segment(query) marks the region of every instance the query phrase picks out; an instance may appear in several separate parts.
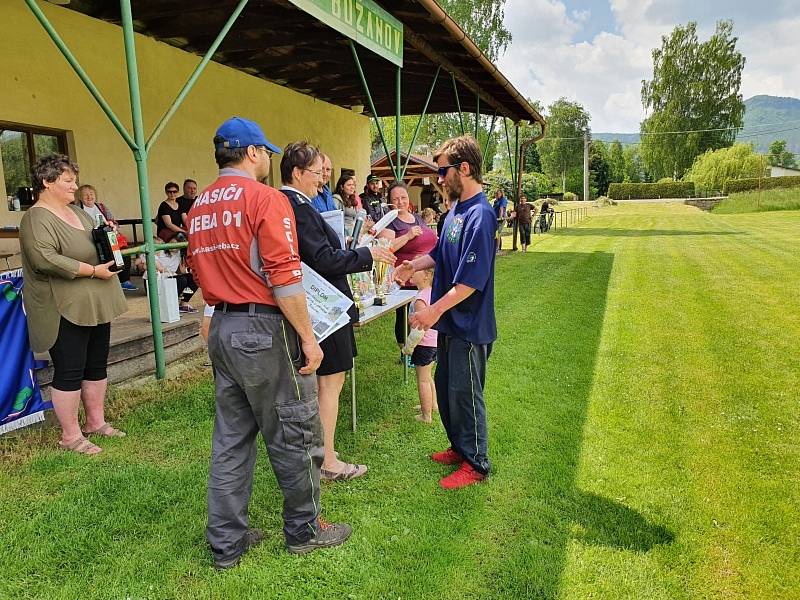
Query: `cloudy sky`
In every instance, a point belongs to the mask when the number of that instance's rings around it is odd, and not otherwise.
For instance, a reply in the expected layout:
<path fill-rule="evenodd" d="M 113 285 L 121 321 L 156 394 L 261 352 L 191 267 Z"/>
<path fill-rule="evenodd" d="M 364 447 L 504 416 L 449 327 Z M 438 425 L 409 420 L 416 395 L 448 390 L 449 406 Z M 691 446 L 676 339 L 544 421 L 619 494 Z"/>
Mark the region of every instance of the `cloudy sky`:
<path fill-rule="evenodd" d="M 661 45 L 661 35 L 668 35 L 675 26 L 692 20 L 697 22 L 700 41 L 712 35 L 717 19 L 734 19 L 734 33 L 739 39 L 737 47 L 746 58 L 741 91 L 745 99 L 758 94 L 800 97 L 800 6 L 796 0 L 771 0 L 764 2 L 749 0 L 506 0 L 505 21 L 514 41 L 499 62 L 500 69 L 523 94 L 546 105 L 562 96 L 580 102 L 592 117 L 591 127 L 594 132 L 636 132 L 644 115 L 640 98 L 641 80 L 652 78 L 651 50 Z"/>

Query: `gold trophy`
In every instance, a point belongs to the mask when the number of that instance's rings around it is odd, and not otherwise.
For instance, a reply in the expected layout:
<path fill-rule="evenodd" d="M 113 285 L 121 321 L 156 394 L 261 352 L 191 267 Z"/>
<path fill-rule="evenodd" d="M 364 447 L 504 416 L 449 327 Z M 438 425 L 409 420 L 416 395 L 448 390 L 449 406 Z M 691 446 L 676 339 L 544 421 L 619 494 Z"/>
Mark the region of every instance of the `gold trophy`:
<path fill-rule="evenodd" d="M 375 291 L 376 295 L 374 304 L 378 306 L 382 306 L 386 305 L 387 281 L 387 276 L 389 272 L 389 266 L 387 263 L 375 261 L 373 267 L 373 278 L 375 285 Z M 372 241 L 374 245 L 389 249 L 390 245 L 390 240 L 383 238 L 379 238 Z"/>
<path fill-rule="evenodd" d="M 354 304 L 358 312 L 359 318 L 364 318 L 364 309 L 363 304 L 361 300 L 360 286 L 360 282 L 353 273 L 348 275 L 350 287 L 352 292 Z"/>

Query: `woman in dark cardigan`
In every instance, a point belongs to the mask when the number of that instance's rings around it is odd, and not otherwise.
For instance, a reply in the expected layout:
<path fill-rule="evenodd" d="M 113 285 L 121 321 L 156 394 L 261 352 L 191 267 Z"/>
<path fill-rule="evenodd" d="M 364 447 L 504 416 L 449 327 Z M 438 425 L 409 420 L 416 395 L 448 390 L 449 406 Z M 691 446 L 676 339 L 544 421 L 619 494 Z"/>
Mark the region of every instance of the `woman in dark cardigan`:
<path fill-rule="evenodd" d="M 298 248 L 302 261 L 352 300 L 346 274 L 370 270 L 374 260 L 394 264 L 394 255 L 385 248 L 359 248 L 355 250 L 343 250 L 338 236 L 314 208 L 310 199 L 316 195 L 321 178 L 323 160 L 318 149 L 304 142 L 295 142 L 284 149 L 280 167 L 283 186 L 281 190 L 289 199 L 295 215 Z M 356 349 L 352 323 L 358 321 L 358 310 L 352 305 L 348 313 L 352 322 L 332 334 L 319 344 L 325 354 L 317 373 L 320 413 L 324 436 L 325 455 L 320 478 L 328 480 L 346 480 L 365 475 L 367 466 L 345 463 L 338 458 L 334 444 L 339 398 L 346 374 L 352 367 Z"/>

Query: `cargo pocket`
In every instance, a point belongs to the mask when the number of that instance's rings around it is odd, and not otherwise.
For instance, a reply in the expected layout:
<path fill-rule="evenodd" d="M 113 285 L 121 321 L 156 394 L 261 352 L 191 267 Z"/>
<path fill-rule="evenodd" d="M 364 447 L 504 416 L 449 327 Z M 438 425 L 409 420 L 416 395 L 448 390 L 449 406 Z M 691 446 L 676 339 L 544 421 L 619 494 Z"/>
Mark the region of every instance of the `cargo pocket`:
<path fill-rule="evenodd" d="M 318 411 L 318 403 L 315 399 L 309 402 L 289 405 L 279 405 L 275 407 L 281 425 L 286 446 L 290 448 L 301 449 L 310 448 L 313 444 Z"/>
<path fill-rule="evenodd" d="M 263 385 L 269 380 L 270 370 L 268 366 L 273 344 L 273 339 L 271 333 L 251 332 L 235 332 L 230 334 L 230 367 L 234 372 L 239 373 L 245 385 L 249 387 L 255 387 Z"/>
<path fill-rule="evenodd" d="M 237 332 L 231 334 L 231 347 L 244 352 L 251 352 L 255 353 L 264 350 L 272 348 L 272 338 L 271 334 L 251 332 Z"/>

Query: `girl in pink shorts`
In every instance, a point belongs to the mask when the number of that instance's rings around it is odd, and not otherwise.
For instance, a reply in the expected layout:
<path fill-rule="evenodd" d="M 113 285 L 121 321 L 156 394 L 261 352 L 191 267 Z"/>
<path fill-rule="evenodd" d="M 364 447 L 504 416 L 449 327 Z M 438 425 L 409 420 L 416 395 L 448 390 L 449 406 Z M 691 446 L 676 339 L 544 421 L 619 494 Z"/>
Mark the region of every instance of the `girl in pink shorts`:
<path fill-rule="evenodd" d="M 432 423 L 432 411 L 438 410 L 436 392 L 433 377 L 433 365 L 436 359 L 437 339 L 437 332 L 433 329 L 426 330 L 420 339 L 418 330 L 412 330 L 402 351 L 407 354 L 411 353 L 411 362 L 415 367 L 420 404 L 420 413 L 415 417 L 419 422 Z M 416 271 L 410 281 L 419 291 L 412 305 L 412 312 L 421 310 L 430 305 L 431 291 L 431 286 L 433 278 L 433 269 Z M 418 343 L 414 344 L 418 338 Z"/>

